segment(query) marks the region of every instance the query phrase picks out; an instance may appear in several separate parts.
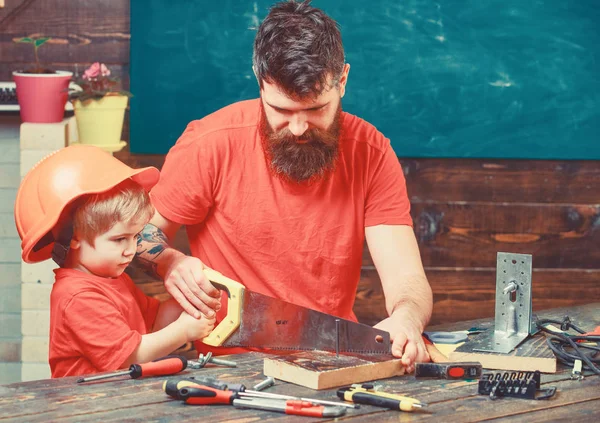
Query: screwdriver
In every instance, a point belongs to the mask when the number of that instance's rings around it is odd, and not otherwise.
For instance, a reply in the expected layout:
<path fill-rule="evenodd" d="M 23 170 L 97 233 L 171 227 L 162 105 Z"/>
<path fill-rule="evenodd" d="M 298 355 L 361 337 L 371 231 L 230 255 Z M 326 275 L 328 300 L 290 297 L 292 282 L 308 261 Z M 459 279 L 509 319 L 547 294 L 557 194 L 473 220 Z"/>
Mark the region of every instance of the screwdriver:
<path fill-rule="evenodd" d="M 178 389 L 178 398 L 191 405 L 230 404 L 242 408 L 251 408 L 272 411 L 281 412 L 286 414 L 319 417 L 333 417 L 345 414 L 346 409 L 342 407 L 315 405 L 308 401 L 267 398 L 239 398 L 244 392 L 234 391 L 227 391 L 207 386 L 199 385 L 191 385 Z"/>
<path fill-rule="evenodd" d="M 251 398 L 247 397 L 240 399 L 233 399 L 233 405 L 237 408 L 247 408 L 256 409 L 279 412 L 291 415 L 295 415 L 317 417 L 337 417 L 346 414 L 346 409 L 340 406 L 320 405 L 316 405 L 308 401 L 268 398 Z"/>
<path fill-rule="evenodd" d="M 162 386 L 164 392 L 168 395 L 174 398 L 178 398 L 178 392 L 181 388 L 190 386 L 195 387 L 199 385 L 207 386 L 222 390 L 228 390 L 228 385 L 213 377 L 207 376 L 201 377 L 175 378 L 165 380 Z"/>
<path fill-rule="evenodd" d="M 387 408 L 393 410 L 397 410 L 409 412 L 419 408 L 425 407 L 428 405 L 415 399 L 394 394 L 376 391 L 373 389 L 373 385 L 369 384 L 361 384 L 363 385 L 349 387 L 338 389 L 337 394 L 339 398 L 357 403 L 365 404 Z"/>
<path fill-rule="evenodd" d="M 228 391 L 202 385 L 195 384 L 189 386 L 183 387 L 178 390 L 177 397 L 182 400 L 187 404 L 197 405 L 218 404 L 232 404 L 234 399 L 238 398 L 238 391 Z"/>
<path fill-rule="evenodd" d="M 168 395 L 174 398 L 180 399 L 180 390 L 187 387 L 198 388 L 208 387 L 220 390 L 229 390 L 237 393 L 239 397 L 243 397 L 248 399 L 253 398 L 275 399 L 296 400 L 307 402 L 314 404 L 329 405 L 348 408 L 360 408 L 359 404 L 349 404 L 341 402 L 330 401 L 311 398 L 305 398 L 251 390 L 247 390 L 243 384 L 226 384 L 217 379 L 210 377 L 205 377 L 193 378 L 187 378 L 169 379 L 163 383 L 163 391 Z"/>
<path fill-rule="evenodd" d="M 134 379 L 142 377 L 153 376 L 160 376 L 176 374 L 187 368 L 187 360 L 185 357 L 176 355 L 170 355 L 142 364 L 132 364 L 129 368 L 129 370 L 125 370 L 102 375 L 81 378 L 77 379 L 77 383 L 87 382 L 127 375 Z"/>

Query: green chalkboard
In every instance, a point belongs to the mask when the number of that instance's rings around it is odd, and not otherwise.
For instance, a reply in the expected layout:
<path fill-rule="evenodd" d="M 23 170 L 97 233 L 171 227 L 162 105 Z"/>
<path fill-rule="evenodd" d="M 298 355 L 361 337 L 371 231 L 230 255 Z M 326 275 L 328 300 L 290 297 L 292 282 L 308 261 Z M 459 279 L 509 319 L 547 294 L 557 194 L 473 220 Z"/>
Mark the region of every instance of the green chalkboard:
<path fill-rule="evenodd" d="M 600 2 L 595 0 L 314 0 L 313 5 L 322 8 L 339 22 L 351 71 L 342 108 L 371 122 L 390 139 L 397 154 L 402 157 L 454 157 L 556 159 L 600 159 Z M 200 118 L 232 102 L 258 97 L 258 87 L 251 69 L 252 45 L 256 28 L 274 1 L 133 0 L 131 4 L 131 89 L 134 95 L 131 101 L 131 151 L 141 153 L 167 153 L 189 121 Z"/>

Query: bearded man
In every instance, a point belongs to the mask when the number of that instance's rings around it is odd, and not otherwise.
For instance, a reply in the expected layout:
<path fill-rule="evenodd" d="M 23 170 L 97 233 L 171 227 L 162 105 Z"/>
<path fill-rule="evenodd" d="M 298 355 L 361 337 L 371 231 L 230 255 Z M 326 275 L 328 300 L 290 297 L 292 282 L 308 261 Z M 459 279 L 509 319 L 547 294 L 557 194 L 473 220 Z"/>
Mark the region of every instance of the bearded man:
<path fill-rule="evenodd" d="M 260 90 L 260 98 L 232 104 L 190 124 L 167 155 L 160 180 L 150 194 L 157 213 L 140 235 L 137 257 L 164 279 L 166 289 L 189 314 L 223 317 L 219 293 L 201 272 L 206 265 L 243 284 L 250 290 L 356 322 L 353 307 L 359 280 L 365 238 L 382 283 L 389 317 L 375 326 L 391 333 L 392 353 L 411 371 L 415 362 L 429 360 L 421 335 L 432 313 L 432 293 L 424 272 L 413 229 L 404 175 L 389 142 L 373 125 L 341 110 L 350 68 L 345 61 L 340 31 L 335 21 L 307 1 L 286 1 L 276 4 L 259 27 L 254 44 L 253 68 Z M 191 249 L 189 257 L 167 245 L 181 225 L 185 225 Z M 213 353 L 233 353 L 241 350 L 210 348 Z M 210 347 L 196 345 L 202 353 Z"/>

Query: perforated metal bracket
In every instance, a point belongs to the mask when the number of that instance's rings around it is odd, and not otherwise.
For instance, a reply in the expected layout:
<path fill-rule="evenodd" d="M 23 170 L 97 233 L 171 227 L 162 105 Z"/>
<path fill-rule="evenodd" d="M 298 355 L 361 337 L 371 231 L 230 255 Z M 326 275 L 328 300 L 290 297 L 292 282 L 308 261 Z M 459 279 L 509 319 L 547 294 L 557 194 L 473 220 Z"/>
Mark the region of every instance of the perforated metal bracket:
<path fill-rule="evenodd" d="M 532 256 L 527 254 L 521 254 L 498 252 L 497 257 L 495 313 L 495 326 L 493 330 L 489 330 L 470 341 L 474 351 L 478 351 L 502 353 L 509 353 L 528 337 L 532 332 L 532 289 L 531 285 L 532 275 Z"/>

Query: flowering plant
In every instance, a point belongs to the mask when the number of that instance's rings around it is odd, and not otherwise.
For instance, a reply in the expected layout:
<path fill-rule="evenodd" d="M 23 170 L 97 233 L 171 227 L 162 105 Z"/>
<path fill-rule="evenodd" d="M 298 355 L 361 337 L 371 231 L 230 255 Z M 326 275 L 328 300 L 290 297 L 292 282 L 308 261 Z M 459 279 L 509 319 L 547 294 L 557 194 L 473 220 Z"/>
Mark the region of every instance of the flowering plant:
<path fill-rule="evenodd" d="M 84 102 L 87 100 L 99 100 L 108 95 L 123 95 L 128 97 L 132 97 L 132 94 L 119 88 L 119 79 L 110 77 L 111 73 L 105 64 L 95 62 L 85 71 L 81 79 L 77 80 L 76 83 L 81 89 L 70 90 L 69 95 L 69 100 L 77 100 Z"/>

